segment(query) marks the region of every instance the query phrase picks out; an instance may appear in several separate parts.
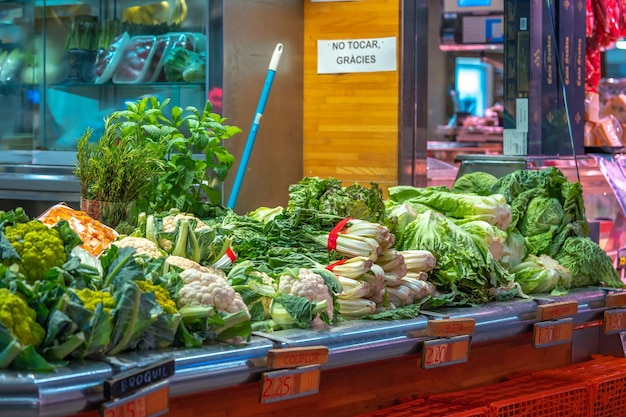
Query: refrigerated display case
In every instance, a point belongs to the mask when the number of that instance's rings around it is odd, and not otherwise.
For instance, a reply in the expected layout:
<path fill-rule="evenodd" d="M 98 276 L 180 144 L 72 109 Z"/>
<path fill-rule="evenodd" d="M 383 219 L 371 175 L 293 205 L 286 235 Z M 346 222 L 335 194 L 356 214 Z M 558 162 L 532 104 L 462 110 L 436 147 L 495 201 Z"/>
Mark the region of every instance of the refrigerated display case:
<path fill-rule="evenodd" d="M 268 3 L 237 0 L 163 0 L 24 0 L 0 2 L 0 53 L 18 48 L 25 53 L 19 74 L 0 82 L 0 94 L 5 105 L 0 124 L 0 210 L 22 206 L 35 216 L 53 204 L 63 201 L 76 208 L 80 202 L 79 185 L 73 174 L 76 141 L 87 126 L 98 129 L 109 112 L 123 109 L 126 101 L 149 95 L 162 99 L 171 98 L 170 109 L 173 105 L 203 107 L 206 99 L 210 100 L 215 111 L 227 118 L 230 125 L 241 127 L 244 132 L 227 146 L 237 162 L 243 151 L 246 133 L 254 119 L 256 107 L 272 53 L 279 42 L 284 45 L 284 52 L 258 135 L 237 208 L 243 211 L 263 205 L 277 205 L 285 202 L 284 188 L 302 178 L 302 144 L 300 139 L 302 127 L 302 1 L 282 0 Z M 114 72 L 95 77 L 88 71 L 70 70 L 70 64 L 81 61 L 80 56 L 68 51 L 72 22 L 88 22 L 97 26 L 114 21 L 134 21 L 131 34 L 163 37 L 164 33 L 191 34 L 186 38 L 205 54 L 205 73 L 201 80 L 184 81 L 145 77 L 137 81 Z M 222 191 L 227 194 L 232 180 L 227 178 Z M 266 187 L 267 176 L 272 176 L 275 187 Z M 273 19 L 274 25 L 263 24 L 265 19 Z M 255 191 L 261 188 L 266 189 L 262 194 Z M 127 53 L 134 55 L 132 47 Z"/>
<path fill-rule="evenodd" d="M 94 139 L 102 129 L 104 117 L 113 111 L 124 109 L 125 103 L 146 96 L 171 99 L 169 106 L 194 106 L 202 109 L 207 98 L 211 97 L 216 111 L 221 112 L 221 3 L 198 0 L 171 0 L 167 1 L 137 0 L 100 1 L 96 0 L 24 0 L 0 2 L 0 93 L 4 104 L 0 124 L 0 209 L 22 206 L 34 215 L 60 200 L 76 207 L 80 199 L 78 182 L 72 174 L 78 138 L 88 127 L 94 129 Z M 197 63 L 195 77 L 176 76 L 174 71 L 166 74 L 167 61 L 173 57 L 178 47 L 190 51 L 187 55 Z"/>

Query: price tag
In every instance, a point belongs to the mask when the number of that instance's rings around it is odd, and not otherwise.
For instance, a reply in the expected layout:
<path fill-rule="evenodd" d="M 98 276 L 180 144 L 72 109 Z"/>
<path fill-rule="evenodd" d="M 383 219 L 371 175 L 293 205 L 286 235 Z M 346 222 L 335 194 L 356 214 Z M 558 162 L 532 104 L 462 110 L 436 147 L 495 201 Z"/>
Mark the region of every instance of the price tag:
<path fill-rule="evenodd" d="M 618 292 L 615 292 L 607 294 L 605 303 L 607 308 L 617 308 L 626 306 L 626 291 L 622 291 Z"/>
<path fill-rule="evenodd" d="M 539 348 L 557 345 L 571 342 L 573 330 L 573 318 L 568 317 L 556 320 L 535 323 L 533 329 L 533 347 Z"/>
<path fill-rule="evenodd" d="M 421 362 L 421 368 L 426 369 L 466 362 L 468 359 L 471 336 L 467 335 L 424 341 Z"/>
<path fill-rule="evenodd" d="M 604 312 L 604 334 L 612 334 L 619 333 L 626 330 L 626 309 L 617 309 L 613 310 Z"/>
<path fill-rule="evenodd" d="M 320 375 L 321 377 L 320 365 L 310 365 L 291 369 L 286 369 L 267 372 L 263 373 L 261 381 L 260 402 L 267 403 L 286 400 L 317 393 L 319 391 Z"/>
<path fill-rule="evenodd" d="M 475 329 L 475 319 L 471 318 L 457 318 L 455 319 L 444 319 L 430 320 L 427 322 L 426 333 L 427 336 L 438 337 L 443 337 L 452 336 L 473 334 Z"/>
<path fill-rule="evenodd" d="M 537 306 L 536 313 L 536 319 L 540 321 L 545 320 L 552 320 L 570 316 L 577 314 L 578 310 L 578 303 L 573 300 L 569 301 L 559 302 L 545 304 Z"/>
<path fill-rule="evenodd" d="M 106 402 L 101 405 L 100 412 L 100 417 L 156 417 L 166 414 L 169 410 L 169 380 L 164 380 L 150 387 L 142 389 L 129 396 L 122 399 L 117 399 Z"/>
<path fill-rule="evenodd" d="M 282 368 L 291 368 L 309 365 L 321 364 L 328 362 L 329 350 L 326 346 L 313 346 L 311 347 L 299 347 L 293 348 L 271 349 L 268 351 L 267 360 L 267 367 L 271 369 Z"/>
<path fill-rule="evenodd" d="M 626 248 L 621 248 L 618 250 L 617 257 L 617 262 L 616 269 L 620 270 L 626 268 Z"/>

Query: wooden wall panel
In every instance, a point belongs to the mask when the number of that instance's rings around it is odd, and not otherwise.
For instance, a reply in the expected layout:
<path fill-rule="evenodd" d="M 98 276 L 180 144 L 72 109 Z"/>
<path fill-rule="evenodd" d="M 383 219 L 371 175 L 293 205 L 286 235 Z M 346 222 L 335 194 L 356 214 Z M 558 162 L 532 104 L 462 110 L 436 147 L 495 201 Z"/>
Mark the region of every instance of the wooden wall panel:
<path fill-rule="evenodd" d="M 347 183 L 359 182 L 365 185 L 376 181 L 383 188 L 397 184 L 398 156 L 398 131 L 399 71 L 364 73 L 332 74 L 317 74 L 317 40 L 330 40 L 387 37 L 395 36 L 398 40 L 397 48 L 399 55 L 399 42 L 400 2 L 396 0 L 374 0 L 347 2 L 313 2 L 305 0 L 304 14 L 303 143 L 303 176 L 335 177 Z"/>

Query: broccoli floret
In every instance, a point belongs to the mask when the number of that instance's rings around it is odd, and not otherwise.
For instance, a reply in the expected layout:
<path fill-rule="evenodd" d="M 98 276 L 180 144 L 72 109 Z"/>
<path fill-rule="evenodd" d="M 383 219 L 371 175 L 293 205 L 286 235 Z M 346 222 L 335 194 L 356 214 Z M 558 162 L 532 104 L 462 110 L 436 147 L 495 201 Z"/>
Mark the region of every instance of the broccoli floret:
<path fill-rule="evenodd" d="M 48 227 L 39 220 L 34 219 L 24 223 L 19 223 L 7 226 L 5 230 L 5 234 L 8 240 L 19 255 L 20 259 L 4 259 L 3 262 L 6 265 L 18 264 L 20 273 L 23 273 L 29 283 L 32 283 L 42 278 L 50 268 L 57 266 L 61 266 L 67 261 L 67 254 L 65 250 L 64 242 L 59 233 L 56 229 Z"/>

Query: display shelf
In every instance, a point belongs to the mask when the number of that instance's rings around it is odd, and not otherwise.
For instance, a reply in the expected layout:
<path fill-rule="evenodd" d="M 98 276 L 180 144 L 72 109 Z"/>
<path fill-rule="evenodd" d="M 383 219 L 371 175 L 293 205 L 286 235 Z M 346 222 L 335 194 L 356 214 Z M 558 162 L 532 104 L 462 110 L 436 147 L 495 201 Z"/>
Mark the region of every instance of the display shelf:
<path fill-rule="evenodd" d="M 481 360 L 482 367 L 498 346 L 518 346 L 509 352 L 499 352 L 505 356 L 514 355 L 515 349 L 523 349 L 528 357 L 518 357 L 519 362 L 507 364 L 502 356 L 482 372 L 475 363 L 471 367 L 476 374 L 454 384 L 473 384 L 501 376 L 501 372 L 544 369 L 551 360 L 558 360 L 561 365 L 572 360 L 573 356 L 584 358 L 601 350 L 601 323 L 606 306 L 605 301 L 607 291 L 597 288 L 576 289 L 566 296 L 556 297 L 545 296 L 534 299 L 516 299 L 504 302 L 496 302 L 473 308 L 454 308 L 437 310 L 439 317 L 476 319 L 475 331 L 472 337 L 468 364 L 451 365 L 442 368 L 417 370 L 423 342 L 433 338 L 422 334 L 427 325 L 428 317 L 423 315 L 411 320 L 373 321 L 364 320 L 343 322 L 326 330 L 285 330 L 267 334 L 257 333 L 245 345 L 210 344 L 197 349 L 172 349 L 160 351 L 134 352 L 117 356 L 114 360 L 90 363 L 95 372 L 85 372 L 85 364 L 73 363 L 52 373 L 0 372 L 0 395 L 3 405 L 0 409 L 0 416 L 64 416 L 95 409 L 104 399 L 102 395 L 102 382 L 110 376 L 170 357 L 175 359 L 175 375 L 170 378 L 170 394 L 173 402 L 194 396 L 204 397 L 234 389 L 249 393 L 258 390 L 258 382 L 262 374 L 268 370 L 266 361 L 268 350 L 325 345 L 329 351 L 328 361 L 321 366 L 322 376 L 320 395 L 325 395 L 327 379 L 324 375 L 335 375 L 338 371 L 347 378 L 353 371 L 356 378 L 364 367 L 373 369 L 382 363 L 402 361 L 415 370 L 416 375 L 444 375 L 446 371 L 453 374 L 455 369 L 464 370 L 477 360 L 477 352 L 490 352 Z M 538 306 L 563 301 L 575 302 L 578 306 L 576 314 L 572 316 L 575 328 L 571 344 L 538 349 L 531 347 L 531 336 Z M 413 382 L 418 386 L 429 384 L 434 389 L 444 383 L 433 381 Z M 23 387 L 19 396 L 15 395 L 15 387 Z M 250 403 L 258 398 L 241 399 Z M 550 353 L 559 351 L 558 355 L 550 358 Z M 382 397 L 371 401 L 386 402 Z M 534 356 L 544 359 L 532 362 Z"/>

